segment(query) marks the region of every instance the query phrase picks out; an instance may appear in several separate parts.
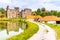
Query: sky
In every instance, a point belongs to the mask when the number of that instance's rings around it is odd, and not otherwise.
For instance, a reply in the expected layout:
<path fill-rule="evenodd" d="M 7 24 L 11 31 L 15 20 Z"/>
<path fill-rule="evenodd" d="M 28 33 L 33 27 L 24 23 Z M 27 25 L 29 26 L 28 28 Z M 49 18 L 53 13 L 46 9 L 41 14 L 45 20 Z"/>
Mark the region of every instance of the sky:
<path fill-rule="evenodd" d="M 25 8 L 31 8 L 33 10 L 37 10 L 35 9 L 44 7 L 48 10 L 56 10 L 60 11 L 60 0 L 0 0 L 0 9 L 2 7 L 6 9 L 6 6 L 9 5 L 11 7 L 9 8 L 19 7 L 20 9 L 21 10 Z"/>

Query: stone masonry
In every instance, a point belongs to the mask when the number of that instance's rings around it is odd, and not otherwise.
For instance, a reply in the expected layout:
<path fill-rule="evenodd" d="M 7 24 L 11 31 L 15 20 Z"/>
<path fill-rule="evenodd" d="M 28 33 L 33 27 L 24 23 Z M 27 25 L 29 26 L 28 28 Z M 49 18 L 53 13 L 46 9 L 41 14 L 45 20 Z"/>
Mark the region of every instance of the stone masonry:
<path fill-rule="evenodd" d="M 21 12 L 20 12 L 18 7 L 13 8 L 15 9 L 10 9 L 8 5 L 6 9 L 7 17 L 8 18 L 18 18 L 18 16 L 22 16 L 20 17 L 24 18 L 28 15 L 32 15 L 32 10 L 28 8 L 23 9 L 25 10 L 21 10 Z"/>
<path fill-rule="evenodd" d="M 21 11 L 21 15 L 24 19 L 27 15 L 32 15 L 32 10 L 28 8 L 25 8 L 25 9 Z"/>
<path fill-rule="evenodd" d="M 7 14 L 7 18 L 17 18 L 19 13 L 20 13 L 19 10 L 19 8 L 17 7 L 13 8 L 15 9 L 10 9 L 8 5 L 6 11 Z"/>

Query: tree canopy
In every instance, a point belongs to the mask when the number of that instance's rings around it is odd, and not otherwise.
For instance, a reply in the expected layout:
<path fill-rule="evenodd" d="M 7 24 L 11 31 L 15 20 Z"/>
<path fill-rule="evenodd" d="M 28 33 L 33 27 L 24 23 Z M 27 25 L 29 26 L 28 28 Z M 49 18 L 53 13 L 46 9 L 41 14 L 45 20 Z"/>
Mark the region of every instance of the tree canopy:
<path fill-rule="evenodd" d="M 0 13 L 3 14 L 5 13 L 5 9 L 4 8 L 0 8 Z"/>
<path fill-rule="evenodd" d="M 39 7 L 36 12 L 35 10 L 36 15 L 40 15 L 41 11 Z"/>
<path fill-rule="evenodd" d="M 55 10 L 47 11 L 47 13 L 45 8 L 40 8 L 42 9 L 38 8 L 35 12 L 36 15 L 39 15 L 43 17 L 46 16 L 56 16 L 60 17 L 60 12 L 59 12 Z"/>

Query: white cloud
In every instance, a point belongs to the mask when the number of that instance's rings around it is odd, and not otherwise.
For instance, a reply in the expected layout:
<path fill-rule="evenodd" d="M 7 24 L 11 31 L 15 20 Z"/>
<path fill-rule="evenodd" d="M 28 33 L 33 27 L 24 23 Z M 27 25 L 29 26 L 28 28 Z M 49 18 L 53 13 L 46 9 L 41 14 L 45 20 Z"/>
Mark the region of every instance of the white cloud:
<path fill-rule="evenodd" d="M 40 0 L 40 3 L 39 4 L 42 5 L 42 7 L 45 7 L 46 9 L 48 9 L 48 10 L 57 10 L 60 11 L 60 5 L 57 3 L 60 2 L 60 0 L 44 0 L 42 1 L 42 0 Z M 54 4 L 54 2 L 57 2 Z M 53 3 L 51 3 L 52 1 Z M 56 6 L 55 4 L 57 4 Z M 57 5 L 59 5 L 58 7 Z"/>
<path fill-rule="evenodd" d="M 40 8 L 44 7 L 49 10 L 53 9 L 54 10 L 60 10 L 60 6 L 58 3 L 59 1 L 60 3 L 60 0 L 0 0 L 0 5 L 1 5 L 4 4 L 3 7 L 7 7 L 4 5 L 7 4 L 5 5 L 10 5 L 12 7 L 17 6 L 21 8 L 22 8 L 22 9 L 27 7 L 32 9 L 35 10 L 38 8 Z M 56 2 L 56 5 L 53 3 L 50 2 Z M 57 6 L 58 4 L 59 6 Z M 0 6 L 0 7 L 1 7 L 1 6 Z"/>
<path fill-rule="evenodd" d="M 11 3 L 11 0 L 0 0 L 0 3 L 4 3 L 9 4 Z"/>

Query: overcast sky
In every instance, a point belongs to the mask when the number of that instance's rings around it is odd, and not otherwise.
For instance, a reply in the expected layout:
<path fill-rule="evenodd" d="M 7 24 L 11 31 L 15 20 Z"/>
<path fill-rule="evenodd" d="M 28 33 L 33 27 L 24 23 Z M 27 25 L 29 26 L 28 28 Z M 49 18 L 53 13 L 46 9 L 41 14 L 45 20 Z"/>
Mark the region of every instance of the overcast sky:
<path fill-rule="evenodd" d="M 15 6 L 21 8 L 19 9 L 30 8 L 33 10 L 37 10 L 35 9 L 44 7 L 48 10 L 59 10 L 60 12 L 60 0 L 0 0 L 0 9 L 1 7 L 6 8 L 7 4 L 8 6 L 9 4 L 10 8 L 14 8 Z"/>

